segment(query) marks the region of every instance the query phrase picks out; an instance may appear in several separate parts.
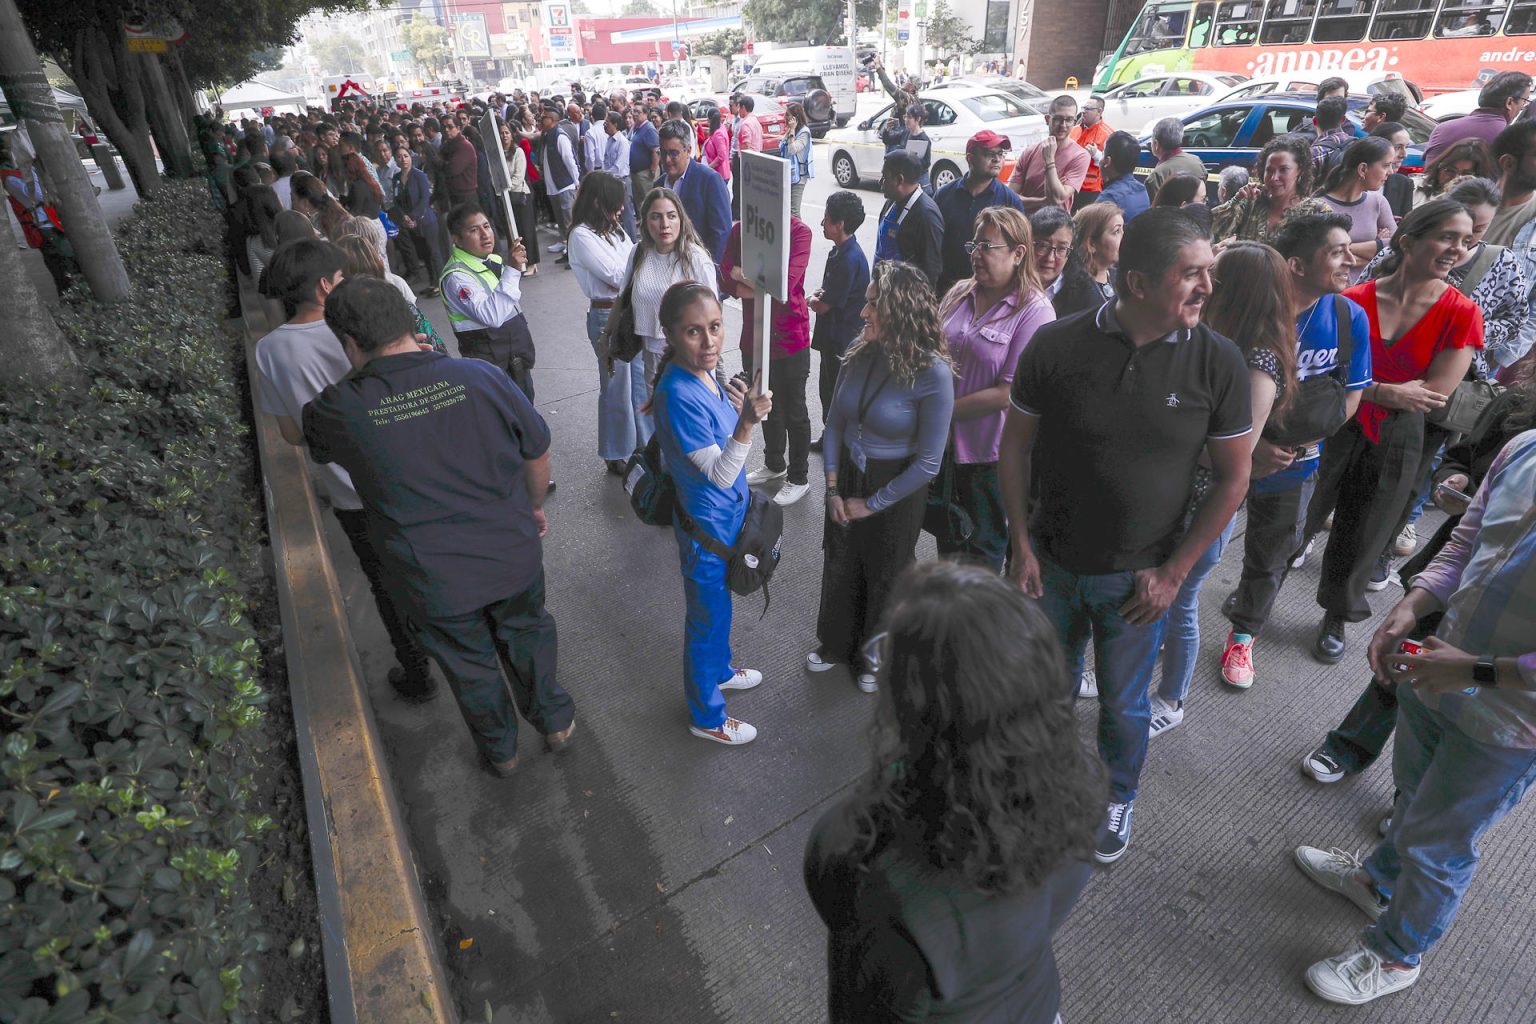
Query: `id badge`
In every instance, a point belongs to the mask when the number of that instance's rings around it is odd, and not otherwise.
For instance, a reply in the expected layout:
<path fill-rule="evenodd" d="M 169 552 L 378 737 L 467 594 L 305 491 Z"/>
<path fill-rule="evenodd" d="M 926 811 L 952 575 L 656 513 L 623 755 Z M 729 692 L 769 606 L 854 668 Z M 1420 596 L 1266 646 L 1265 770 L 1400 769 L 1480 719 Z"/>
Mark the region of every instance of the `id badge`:
<path fill-rule="evenodd" d="M 857 440 L 853 440 L 849 446 L 849 456 L 855 466 L 861 473 L 866 470 L 867 460 L 866 454 L 861 443 Z"/>

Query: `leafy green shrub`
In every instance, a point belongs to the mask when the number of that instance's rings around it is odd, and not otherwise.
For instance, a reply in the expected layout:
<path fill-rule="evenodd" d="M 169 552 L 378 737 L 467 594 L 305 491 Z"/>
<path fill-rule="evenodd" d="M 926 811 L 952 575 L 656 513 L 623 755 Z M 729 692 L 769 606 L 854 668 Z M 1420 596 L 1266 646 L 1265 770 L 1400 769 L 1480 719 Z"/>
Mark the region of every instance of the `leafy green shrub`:
<path fill-rule="evenodd" d="M 222 226 L 201 183 L 168 183 L 118 230 L 119 244 L 136 286 L 133 299 L 107 308 L 85 301 L 65 307 L 58 318 L 88 367 L 88 385 L 46 392 L 0 388 L 0 872 L 0 1020 L 28 1024 L 82 1021 L 200 1022 L 250 1019 L 255 957 L 268 945 L 247 893 L 259 836 L 272 825 L 250 795 L 263 746 L 259 650 L 242 595 L 267 585 L 255 568 L 260 522 L 239 383 L 245 373 L 241 345 L 222 323 L 225 273 L 219 250 Z"/>

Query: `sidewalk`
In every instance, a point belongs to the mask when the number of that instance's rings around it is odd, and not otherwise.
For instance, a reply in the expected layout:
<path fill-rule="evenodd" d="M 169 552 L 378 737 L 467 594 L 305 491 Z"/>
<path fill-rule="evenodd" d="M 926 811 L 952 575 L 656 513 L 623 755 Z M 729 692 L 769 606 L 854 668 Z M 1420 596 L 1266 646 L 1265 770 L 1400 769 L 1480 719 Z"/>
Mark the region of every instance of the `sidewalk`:
<path fill-rule="evenodd" d="M 350 555 L 336 558 L 388 754 L 465 1018 L 511 1022 L 809 1022 L 825 1020 L 824 931 L 802 889 L 801 856 L 812 823 L 869 768 L 867 730 L 874 704 L 841 673 L 804 675 L 819 590 L 821 505 L 813 496 L 786 510 L 785 556 L 765 615 L 760 597 L 737 601 L 734 640 L 738 663 L 765 670 L 761 689 L 731 696 L 730 711 L 762 730 L 756 744 L 734 751 L 689 736 L 681 682 L 682 595 L 671 533 L 641 526 L 595 455 L 595 364 L 577 311 L 585 307 L 571 274 L 549 263 L 525 288 L 525 307 L 539 346 L 538 405 L 553 429 L 555 479 L 545 556 L 550 607 L 561 629 L 560 680 L 578 703 L 576 745 L 556 761 L 525 730 L 520 773 L 504 782 L 482 773 L 448 690 L 424 707 L 396 702 L 384 679 L 392 655 Z M 1317 556 L 1290 580 L 1258 652 L 1259 682 L 1245 694 L 1221 686 L 1214 666 L 1226 628 L 1217 611 L 1240 571 L 1240 533 L 1204 589 L 1205 656 L 1182 727 L 1154 742 L 1137 811 L 1135 841 L 1124 862 L 1098 873 L 1057 942 L 1068 1024 L 1096 1022 L 1523 1022 L 1531 1019 L 1536 975 L 1523 967 L 1536 934 L 1528 912 L 1536 887 L 1523 854 L 1536 839 L 1530 808 L 1519 809 L 1485 843 L 1485 862 L 1453 932 L 1430 959 L 1416 988 L 1356 1010 L 1324 1004 L 1305 991 L 1300 975 L 1308 964 L 1343 950 L 1366 921 L 1354 908 L 1310 884 L 1290 861 L 1296 844 L 1368 848 L 1393 790 L 1387 763 L 1354 780 L 1323 788 L 1300 775 L 1298 760 L 1350 706 L 1366 678 L 1363 653 L 1373 622 L 1351 626 L 1345 663 L 1325 668 L 1308 656 L 1316 621 Z M 1079 728 L 1091 744 L 1096 708 L 1080 701 Z M 727 308 L 727 349 L 735 348 L 740 312 Z M 1379 615 L 1401 594 L 1395 587 L 1371 599 Z M 425 303 L 446 338 L 440 305 Z M 347 551 L 335 530 L 332 551 Z"/>
<path fill-rule="evenodd" d="M 108 189 L 102 172 L 93 161 L 82 161 L 82 165 L 88 172 L 92 183 L 101 189 L 97 201 L 109 225 L 115 225 L 131 213 L 138 200 L 138 195 L 120 158 L 118 165 L 126 187 L 115 191 Z M 13 244 L 26 250 L 23 255 L 28 275 L 47 304 L 57 304 L 57 291 L 40 255 L 36 251 L 26 248 L 12 213 L 8 209 L 5 217 L 9 221 L 7 235 L 0 235 L 0 244 Z"/>

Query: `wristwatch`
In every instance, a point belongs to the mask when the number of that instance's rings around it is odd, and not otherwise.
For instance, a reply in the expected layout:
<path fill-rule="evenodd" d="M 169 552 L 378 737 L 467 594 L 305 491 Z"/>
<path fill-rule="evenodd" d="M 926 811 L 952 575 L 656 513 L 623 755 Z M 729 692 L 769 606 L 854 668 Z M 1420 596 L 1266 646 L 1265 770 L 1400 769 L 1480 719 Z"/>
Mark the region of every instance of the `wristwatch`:
<path fill-rule="evenodd" d="M 1496 686 L 1497 682 L 1496 662 L 1492 656 L 1482 656 L 1477 659 L 1473 667 L 1473 681 L 1482 686 Z"/>

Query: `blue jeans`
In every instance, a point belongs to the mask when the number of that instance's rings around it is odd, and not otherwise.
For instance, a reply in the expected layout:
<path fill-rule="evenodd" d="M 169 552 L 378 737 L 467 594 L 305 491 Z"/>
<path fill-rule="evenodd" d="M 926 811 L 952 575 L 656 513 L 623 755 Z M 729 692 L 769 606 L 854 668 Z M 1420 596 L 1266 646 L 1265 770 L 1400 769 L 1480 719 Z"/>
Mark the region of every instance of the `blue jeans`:
<path fill-rule="evenodd" d="M 1167 614 L 1165 644 L 1162 660 L 1162 674 L 1157 693 L 1171 705 L 1184 699 L 1188 691 L 1198 658 L 1200 634 L 1199 623 L 1199 592 L 1203 583 L 1218 563 L 1231 536 L 1235 521 L 1235 515 L 1207 551 L 1195 562 Z"/>
<path fill-rule="evenodd" d="M 703 729 L 719 728 L 727 717 L 719 684 L 730 679 L 734 672 L 731 663 L 730 634 L 732 619 L 732 599 L 726 584 L 726 563 L 694 542 L 679 524 L 672 527 L 679 550 L 686 605 L 684 644 L 684 688 L 693 725 Z"/>
<path fill-rule="evenodd" d="M 1066 651 L 1068 665 L 1080 664 L 1089 637 L 1093 639 L 1100 706 L 1098 729 L 1098 750 L 1109 772 L 1111 802 L 1128 802 L 1134 799 L 1147 752 L 1150 717 L 1149 685 L 1165 626 L 1167 616 L 1150 625 L 1130 625 L 1118 610 L 1135 592 L 1134 573 L 1126 571 L 1097 575 L 1077 575 L 1039 554 L 1044 593 L 1039 604 L 1056 629 Z"/>
<path fill-rule="evenodd" d="M 642 353 L 629 362 L 614 361 L 614 372 L 610 378 L 599 364 L 600 394 L 598 432 L 599 456 L 606 460 L 627 460 L 634 451 L 648 443 L 651 431 L 649 418 L 639 412 L 647 398 L 644 378 Z M 607 309 L 589 309 L 587 316 L 587 330 L 595 355 L 599 350 L 600 338 L 611 311 Z"/>
<path fill-rule="evenodd" d="M 1411 686 L 1398 686 L 1398 722 L 1393 770 L 1399 792 L 1389 833 L 1365 863 L 1365 868 L 1391 905 L 1363 935 L 1365 944 L 1387 960 L 1414 965 L 1449 929 L 1481 856 L 1477 843 L 1483 833 L 1517 805 L 1536 776 L 1536 750 L 1496 747 L 1473 740 L 1437 711 L 1427 708 Z"/>

